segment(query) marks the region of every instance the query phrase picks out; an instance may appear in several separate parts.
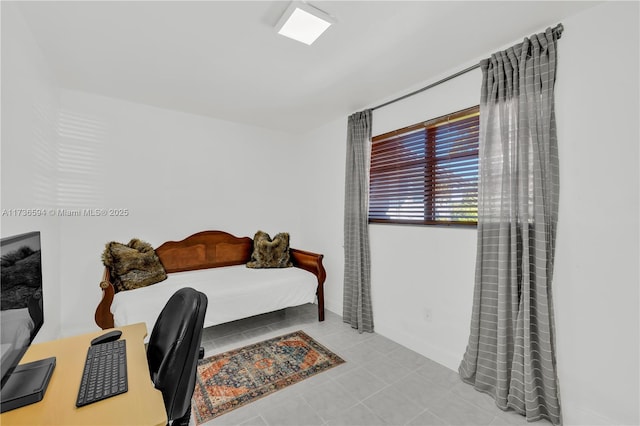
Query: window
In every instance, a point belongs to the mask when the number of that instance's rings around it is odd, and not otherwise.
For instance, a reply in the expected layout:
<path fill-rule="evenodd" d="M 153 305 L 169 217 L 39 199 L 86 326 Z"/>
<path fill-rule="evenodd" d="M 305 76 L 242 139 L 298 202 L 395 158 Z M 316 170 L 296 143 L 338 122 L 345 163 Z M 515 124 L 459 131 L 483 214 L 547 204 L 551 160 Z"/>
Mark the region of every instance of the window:
<path fill-rule="evenodd" d="M 433 225 L 477 225 L 479 106 L 468 109 L 374 137 L 372 143 L 370 175 L 369 222 Z"/>

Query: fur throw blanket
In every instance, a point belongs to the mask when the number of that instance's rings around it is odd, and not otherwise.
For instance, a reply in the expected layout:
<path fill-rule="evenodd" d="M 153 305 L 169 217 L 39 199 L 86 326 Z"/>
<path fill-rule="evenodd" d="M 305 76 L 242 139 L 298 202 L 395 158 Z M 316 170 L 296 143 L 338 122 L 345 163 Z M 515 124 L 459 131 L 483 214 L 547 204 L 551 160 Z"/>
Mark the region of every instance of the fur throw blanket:
<path fill-rule="evenodd" d="M 126 245 L 116 242 L 111 242 L 107 243 L 102 256 L 103 263 L 109 270 L 112 282 L 117 292 L 151 285 L 164 280 L 167 278 L 166 272 L 163 266 L 151 245 L 143 241 L 134 238 Z"/>
<path fill-rule="evenodd" d="M 266 232 L 258 231 L 255 235 L 253 241 L 253 250 L 251 260 L 245 265 L 250 268 L 281 268 L 292 267 L 293 265 L 290 259 L 289 248 L 289 233 L 277 233 L 272 240 Z"/>

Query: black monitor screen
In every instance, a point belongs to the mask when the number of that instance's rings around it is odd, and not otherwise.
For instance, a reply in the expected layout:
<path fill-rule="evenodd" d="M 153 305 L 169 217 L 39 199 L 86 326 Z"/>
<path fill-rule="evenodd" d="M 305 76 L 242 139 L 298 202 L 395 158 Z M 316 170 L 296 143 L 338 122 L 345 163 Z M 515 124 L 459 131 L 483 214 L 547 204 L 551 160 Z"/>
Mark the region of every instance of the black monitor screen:
<path fill-rule="evenodd" d="M 1 239 L 0 273 L 1 277 L 0 310 L 1 372 L 2 377 L 1 384 L 3 386 L 28 347 L 43 323 L 42 280 L 40 232 L 32 232 Z"/>

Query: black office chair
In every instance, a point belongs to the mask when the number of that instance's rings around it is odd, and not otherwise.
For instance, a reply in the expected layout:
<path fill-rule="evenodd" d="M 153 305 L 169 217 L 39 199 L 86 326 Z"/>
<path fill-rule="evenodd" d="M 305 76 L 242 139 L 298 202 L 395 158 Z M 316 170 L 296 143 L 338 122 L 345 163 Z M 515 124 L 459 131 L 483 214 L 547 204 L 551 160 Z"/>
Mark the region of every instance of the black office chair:
<path fill-rule="evenodd" d="M 162 392 L 168 420 L 173 425 L 188 425 L 191 413 L 191 401 L 195 386 L 197 363 L 204 353 L 200 347 L 204 320 L 208 302 L 206 295 L 191 288 L 184 288 L 177 291 L 169 300 L 161 312 L 155 324 L 147 346 L 147 358 L 152 380 L 156 388 Z"/>

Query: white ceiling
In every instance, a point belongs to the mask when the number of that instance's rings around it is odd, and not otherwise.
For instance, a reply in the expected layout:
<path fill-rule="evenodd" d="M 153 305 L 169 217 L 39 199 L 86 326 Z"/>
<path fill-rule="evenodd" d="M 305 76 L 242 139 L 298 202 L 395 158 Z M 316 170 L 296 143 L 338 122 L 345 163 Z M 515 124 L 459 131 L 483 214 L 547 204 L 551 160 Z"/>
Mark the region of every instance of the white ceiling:
<path fill-rule="evenodd" d="M 529 2 L 433 1 L 310 1 L 336 18 L 339 23 L 329 28 L 313 45 L 308 46 L 277 34 L 273 27 L 290 2 L 286 1 L 146 1 L 19 2 L 19 8 L 43 51 L 61 87 L 85 91 L 171 109 L 290 132 L 306 131 L 361 109 L 375 105 L 420 86 L 448 70 L 454 70 L 557 23 L 594 3 L 570 1 Z"/>

